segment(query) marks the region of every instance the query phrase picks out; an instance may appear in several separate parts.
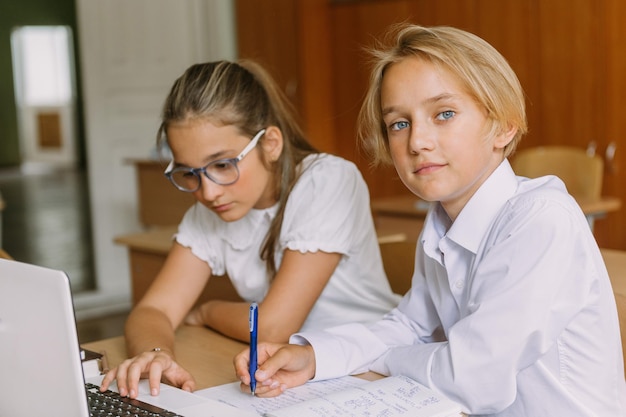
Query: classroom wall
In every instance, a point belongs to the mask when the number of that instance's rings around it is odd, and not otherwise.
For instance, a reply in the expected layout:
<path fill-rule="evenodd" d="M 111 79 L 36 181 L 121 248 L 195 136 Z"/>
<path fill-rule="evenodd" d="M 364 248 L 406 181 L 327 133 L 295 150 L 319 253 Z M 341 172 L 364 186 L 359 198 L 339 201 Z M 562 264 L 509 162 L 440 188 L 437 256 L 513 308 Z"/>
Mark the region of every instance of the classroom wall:
<path fill-rule="evenodd" d="M 76 55 L 79 49 L 79 41 L 77 34 L 75 0 L 23 0 L 17 1 L 5 0 L 0 3 L 0 143 L 0 167 L 19 165 L 21 161 L 16 108 L 14 97 L 13 75 L 10 38 L 12 30 L 17 26 L 30 25 L 62 25 L 71 27 L 74 37 L 74 43 Z M 83 132 L 80 79 L 80 73 L 77 73 L 78 100 L 77 104 L 78 130 L 77 135 L 79 164 L 84 166 L 84 136 Z M 76 62 L 78 62 L 78 55 L 76 56 Z"/>
<path fill-rule="evenodd" d="M 608 173 L 604 192 L 626 199 L 626 156 L 620 150 L 626 142 L 620 135 L 626 128 L 626 119 L 621 117 L 626 89 L 626 56 L 622 53 L 626 38 L 626 3 L 620 0 L 453 0 L 446 2 L 427 0 L 332 1 L 328 0 L 237 0 L 235 4 L 239 52 L 261 60 L 273 70 L 287 92 L 298 105 L 311 136 L 321 149 L 353 159 L 359 158 L 354 139 L 354 118 L 366 83 L 363 48 L 390 22 L 404 20 L 427 24 L 451 24 L 474 31 L 496 45 L 510 60 L 528 90 L 531 131 L 523 145 L 570 143 L 585 145 L 591 140 L 597 140 L 602 153 L 610 141 L 616 141 L 618 146 L 616 170 Z M 172 78 L 143 94 L 158 97 L 158 103 L 149 105 L 141 129 L 130 126 L 130 117 L 117 124 L 108 123 L 109 112 L 100 112 L 104 104 L 98 95 L 102 89 L 92 71 L 93 101 L 87 103 L 89 124 L 84 129 L 92 139 L 90 186 L 97 193 L 92 202 L 99 212 L 94 212 L 99 280 L 106 280 L 121 291 L 128 291 L 128 272 L 124 249 L 112 243 L 113 237 L 139 226 L 135 218 L 134 171 L 124 158 L 149 151 L 163 89 L 168 86 Z M 91 16 L 90 8 L 132 6 L 143 2 L 121 0 L 3 0 L 0 6 L 0 166 L 20 163 L 10 55 L 10 31 L 13 26 L 25 24 L 67 24 L 74 29 L 76 54 L 83 50 L 84 35 L 92 37 L 91 51 L 102 53 L 96 31 L 102 16 L 80 20 L 84 33 L 78 34 L 76 15 Z M 626 250 L 626 209 L 621 209 L 596 225 L 603 246 Z M 374 197 L 404 192 L 392 169 L 372 172 L 363 161 L 359 161 Z M 136 17 L 163 23 L 162 28 L 177 32 L 186 26 L 170 27 L 166 16 L 155 16 L 160 10 L 151 10 L 152 15 Z M 80 68 L 95 68 L 98 77 L 97 61 L 78 57 L 76 61 L 85 63 Z M 124 117 L 124 107 L 109 107 Z M 87 85 L 79 78 L 79 92 Z M 206 23 L 221 16 L 206 16 Z M 87 142 L 81 132 L 79 143 Z"/>
<path fill-rule="evenodd" d="M 602 194 L 621 198 L 622 208 L 595 223 L 595 234 L 601 247 L 626 250 L 626 156 L 625 119 L 622 114 L 626 108 L 626 53 L 626 2 L 619 0 L 450 0 L 443 2 L 428 0 L 306 0 L 236 0 L 239 55 L 258 59 L 265 63 L 297 104 L 310 137 L 318 147 L 356 162 L 363 173 L 373 198 L 409 193 L 391 167 L 373 170 L 356 146 L 356 118 L 368 81 L 368 67 L 364 48 L 371 45 L 391 23 L 408 22 L 424 25 L 451 25 L 470 31 L 487 40 L 507 58 L 518 76 L 526 93 L 529 133 L 521 142 L 520 148 L 542 145 L 570 145 L 585 149 L 591 142 L 595 142 L 597 153 L 604 157 L 614 144 L 617 148 L 613 159 L 607 158 Z"/>
<path fill-rule="evenodd" d="M 137 180 L 133 161 L 154 158 L 156 138 L 163 102 L 175 79 L 191 64 L 219 59 L 232 59 L 235 54 L 235 38 L 233 26 L 231 0 L 77 0 L 78 27 L 81 44 L 80 66 L 83 74 L 83 92 L 85 115 L 87 166 L 91 211 L 93 243 L 95 257 L 96 291 L 91 294 L 79 294 L 75 299 L 75 306 L 80 316 L 103 313 L 130 305 L 130 273 L 127 249 L 114 241 L 120 236 L 144 230 L 147 226 L 141 223 L 139 216 Z M 189 196 L 178 193 L 176 197 L 184 198 Z"/>

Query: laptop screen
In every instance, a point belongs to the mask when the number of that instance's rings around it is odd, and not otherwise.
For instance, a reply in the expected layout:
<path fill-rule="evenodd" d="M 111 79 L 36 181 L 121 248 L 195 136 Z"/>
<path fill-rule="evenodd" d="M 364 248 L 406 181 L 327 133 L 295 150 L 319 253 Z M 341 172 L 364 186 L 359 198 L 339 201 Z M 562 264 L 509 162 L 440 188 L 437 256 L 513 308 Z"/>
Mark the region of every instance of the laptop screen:
<path fill-rule="evenodd" d="M 75 324 L 75 319 L 69 280 L 63 272 L 0 258 L 0 367 L 2 374 L 0 381 L 0 391 L 2 398 L 0 402 L 0 416 L 27 417 L 49 415 L 59 415 L 83 417 L 89 415 L 80 358 L 80 349 Z"/>

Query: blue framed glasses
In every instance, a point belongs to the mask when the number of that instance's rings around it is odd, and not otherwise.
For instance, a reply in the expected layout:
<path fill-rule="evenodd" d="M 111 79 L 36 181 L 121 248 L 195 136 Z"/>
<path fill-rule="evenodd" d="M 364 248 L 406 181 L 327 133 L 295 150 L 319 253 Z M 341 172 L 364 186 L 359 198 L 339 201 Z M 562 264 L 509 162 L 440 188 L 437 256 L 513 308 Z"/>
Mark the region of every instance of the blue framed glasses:
<path fill-rule="evenodd" d="M 229 185 L 235 183 L 239 178 L 238 162 L 242 160 L 255 146 L 267 129 L 261 129 L 253 138 L 250 142 L 237 157 L 217 160 L 213 161 L 201 168 L 180 167 L 176 167 L 173 159 L 165 170 L 164 174 L 175 187 L 184 192 L 196 192 L 201 186 L 202 181 L 200 175 L 203 174 L 209 179 L 219 185 Z"/>

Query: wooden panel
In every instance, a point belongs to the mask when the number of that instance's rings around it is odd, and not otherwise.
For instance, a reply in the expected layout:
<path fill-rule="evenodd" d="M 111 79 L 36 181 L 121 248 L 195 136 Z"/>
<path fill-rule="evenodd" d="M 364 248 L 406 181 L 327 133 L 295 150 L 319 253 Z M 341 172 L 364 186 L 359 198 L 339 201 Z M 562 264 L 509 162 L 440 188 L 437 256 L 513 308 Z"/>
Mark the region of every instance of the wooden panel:
<path fill-rule="evenodd" d="M 566 144 L 585 148 L 591 140 L 598 140 L 605 136 L 602 120 L 606 112 L 605 95 L 606 88 L 602 69 L 604 65 L 603 55 L 604 51 L 598 19 L 600 3 L 586 0 L 553 0 L 548 2 L 537 1 L 537 18 L 540 41 L 537 46 L 539 53 L 536 70 L 539 78 L 541 94 L 531 98 L 540 111 L 539 119 L 533 128 L 541 135 L 543 145 L 554 144 Z"/>
<path fill-rule="evenodd" d="M 373 41 L 381 36 L 392 23 L 403 21 L 412 13 L 409 1 L 386 1 L 384 2 L 359 2 L 333 5 L 332 10 L 332 25 L 334 37 L 333 50 L 334 82 L 336 117 L 336 136 L 338 140 L 337 149 L 340 156 L 355 162 L 361 171 L 369 187 L 371 198 L 401 194 L 407 190 L 399 179 L 394 167 L 384 167 L 373 170 L 369 168 L 369 162 L 359 151 L 356 140 L 356 126 L 358 113 L 369 81 L 369 67 L 366 63 L 369 58 L 364 49 L 372 46 Z"/>
<path fill-rule="evenodd" d="M 308 0 L 296 2 L 289 0 L 268 0 L 261 2 L 254 0 L 237 0 L 236 9 L 239 56 L 256 60 L 269 71 L 296 108 L 301 118 L 303 127 L 311 142 L 322 151 L 336 153 L 335 128 L 332 83 L 332 67 L 329 63 L 332 41 L 326 0 Z"/>
<path fill-rule="evenodd" d="M 412 6 L 413 13 L 410 21 L 424 26 L 443 25 L 452 26 L 469 31 L 474 32 L 476 23 L 476 17 L 479 12 L 479 7 L 482 1 L 472 0 L 450 0 L 445 2 L 428 0 L 421 0 L 419 1 L 408 1 Z"/>
<path fill-rule="evenodd" d="M 604 128 L 604 137 L 599 138 L 598 150 L 603 157 L 610 142 L 614 142 L 618 147 L 613 161 L 605 161 L 605 176 L 603 186 L 603 194 L 619 197 L 621 201 L 626 202 L 626 151 L 626 138 L 624 134 L 626 130 L 626 120 L 623 116 L 626 105 L 626 55 L 623 50 L 626 43 L 626 2 L 619 0 L 606 1 L 603 30 L 607 36 L 603 43 L 607 46 L 606 63 L 606 74 L 601 74 L 600 77 L 606 77 L 606 111 L 599 122 Z M 595 233 L 606 247 L 626 249 L 626 204 L 622 209 L 616 213 L 611 214 L 603 221 L 596 225 Z"/>
<path fill-rule="evenodd" d="M 621 114 L 622 110 L 615 101 L 617 96 L 624 95 L 614 87 L 619 86 L 624 73 L 608 82 L 607 69 L 612 72 L 608 59 L 610 44 L 607 40 L 607 22 L 612 18 L 606 9 L 620 1 L 610 0 L 601 2 L 556 0 L 549 2 L 537 2 L 536 18 L 541 42 L 537 46 L 540 54 L 537 68 L 540 94 L 531 98 L 539 109 L 537 124 L 531 127 L 541 139 L 541 145 L 562 144 L 585 147 L 592 141 L 596 142 L 600 153 L 604 152 L 609 141 L 608 130 L 609 123 L 617 121 L 621 124 L 619 130 L 623 132 L 626 124 Z M 626 249 L 626 237 L 622 231 L 626 225 L 624 217 L 625 213 L 623 209 L 611 214 L 593 229 L 600 246 Z M 622 182 L 607 168 L 604 179 L 603 195 L 611 195 L 624 199 L 626 195 L 626 190 L 618 185 Z M 619 22 L 614 25 L 623 26 L 624 13 Z M 622 48 L 624 38 L 622 33 L 621 44 L 615 52 Z"/>
<path fill-rule="evenodd" d="M 476 23 L 474 33 L 483 38 L 498 50 L 507 60 L 517 75 L 528 98 L 526 102 L 526 109 L 529 125 L 534 127 L 522 141 L 522 147 L 534 146 L 540 143 L 540 138 L 535 129 L 538 107 L 534 105 L 534 98 L 541 94 L 539 87 L 539 79 L 536 72 L 536 63 L 538 59 L 538 51 L 536 47 L 539 43 L 537 31 L 537 24 L 533 18 L 533 0 L 502 1 L 498 0 L 483 0 L 477 3 Z"/>
<path fill-rule="evenodd" d="M 253 59 L 260 63 L 269 71 L 297 108 L 301 111 L 301 102 L 298 90 L 299 86 L 298 73 L 298 42 L 297 35 L 296 3 L 291 0 L 237 0 L 235 4 L 237 24 L 237 37 L 239 57 Z"/>
<path fill-rule="evenodd" d="M 518 2 L 478 1 L 457 0 L 450 2 L 440 3 L 425 1 L 405 1 L 363 2 L 343 3 L 332 6 L 334 42 L 333 62 L 335 69 L 335 106 L 338 110 L 336 128 L 336 138 L 344 138 L 337 148 L 340 155 L 356 162 L 369 185 L 372 198 L 395 195 L 406 192 L 404 185 L 398 180 L 396 172 L 392 167 L 370 170 L 367 161 L 359 154 L 356 142 L 347 139 L 356 138 L 356 122 L 363 96 L 368 84 L 369 67 L 363 64 L 367 58 L 363 48 L 372 45 L 374 39 L 379 38 L 391 24 L 407 21 L 428 26 L 444 24 L 456 26 L 476 33 L 485 37 L 488 41 L 492 39 L 500 41 L 495 46 L 506 46 L 518 65 L 526 70 L 522 73 L 527 74 L 529 46 L 520 47 L 516 40 L 530 42 L 529 6 L 527 1 Z"/>
<path fill-rule="evenodd" d="M 509 0 L 455 0 L 444 2 L 425 0 L 379 0 L 352 2 L 303 1 L 271 0 L 267 12 L 252 0 L 239 0 L 238 5 L 242 4 L 252 10 L 241 30 L 248 30 L 250 20 L 259 19 L 258 13 L 271 13 L 276 4 L 282 4 L 286 9 L 276 16 L 292 15 L 297 20 L 291 27 L 283 21 L 276 21 L 274 28 L 265 23 L 264 31 L 256 30 L 252 45 L 271 44 L 253 49 L 263 55 L 262 48 L 275 48 L 279 36 L 293 35 L 295 44 L 283 42 L 286 49 L 280 58 L 288 68 L 294 68 L 294 60 L 300 63 L 296 69 L 300 82 L 317 83 L 307 94 L 313 94 L 329 76 L 333 92 L 332 105 L 323 112 L 321 103 L 328 101 L 328 91 L 322 92 L 319 103 L 307 107 L 305 121 L 311 126 L 318 118 L 326 123 L 324 133 L 330 128 L 326 118 L 334 112 L 334 143 L 324 147 L 356 163 L 363 173 L 373 198 L 395 195 L 407 192 L 392 167 L 371 171 L 366 160 L 359 153 L 356 142 L 356 119 L 368 81 L 368 68 L 363 48 L 372 44 L 390 24 L 406 21 L 426 25 L 450 25 L 471 31 L 487 40 L 505 56 L 517 74 L 528 97 L 527 106 L 530 133 L 521 141 L 520 148 L 543 145 L 567 145 L 585 147 L 591 141 L 595 141 L 602 156 L 611 140 L 618 144 L 614 164 L 606 164 L 603 195 L 614 196 L 626 201 L 625 173 L 626 153 L 620 151 L 626 142 L 622 135 L 626 128 L 626 120 L 621 115 L 626 105 L 626 55 L 622 52 L 626 39 L 626 3 L 620 0 L 604 0 L 600 2 L 585 0 Z M 601 246 L 626 249 L 626 208 L 607 216 L 594 230 Z M 313 11 L 316 21 L 307 20 L 305 10 Z M 330 53 L 320 45 L 329 42 Z M 241 42 L 247 44 L 250 33 Z"/>
<path fill-rule="evenodd" d="M 334 41 L 331 30 L 327 2 L 323 0 L 305 0 L 297 2 L 297 33 L 298 65 L 297 81 L 300 103 L 299 110 L 303 120 L 303 126 L 311 142 L 322 151 L 337 154 L 337 141 L 335 135 L 335 125 L 334 90 L 332 89 L 333 67 L 328 65 L 331 61 L 331 48 Z"/>

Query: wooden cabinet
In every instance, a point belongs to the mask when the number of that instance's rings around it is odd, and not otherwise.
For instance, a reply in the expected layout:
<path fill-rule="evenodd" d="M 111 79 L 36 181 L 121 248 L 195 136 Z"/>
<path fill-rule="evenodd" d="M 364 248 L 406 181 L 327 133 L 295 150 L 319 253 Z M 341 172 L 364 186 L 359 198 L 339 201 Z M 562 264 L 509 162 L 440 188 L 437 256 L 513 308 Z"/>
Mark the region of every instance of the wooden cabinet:
<path fill-rule="evenodd" d="M 139 217 L 140 222 L 146 227 L 161 226 L 168 226 L 178 224 L 189 207 L 196 201 L 192 193 L 187 193 L 177 190 L 167 179 L 164 174 L 165 165 L 159 161 L 151 160 L 132 160 L 128 162 L 135 166 L 137 183 L 137 189 Z"/>
<path fill-rule="evenodd" d="M 626 202 L 626 171 L 626 153 L 620 152 L 626 141 L 621 135 L 626 129 L 626 119 L 621 116 L 626 107 L 626 78 L 626 55 L 622 52 L 626 39 L 626 4 L 621 0 L 450 0 L 442 3 L 429 0 L 382 0 L 360 1 L 299 0 L 236 0 L 239 54 L 243 57 L 255 58 L 266 64 L 292 98 L 301 114 L 309 136 L 320 149 L 337 154 L 355 162 L 363 172 L 373 198 L 407 193 L 392 167 L 371 170 L 356 146 L 356 119 L 368 80 L 367 54 L 363 51 L 392 24 L 406 21 L 426 25 L 451 25 L 473 32 L 487 40 L 507 58 L 518 75 L 528 97 L 527 108 L 530 129 L 519 148 L 548 144 L 564 144 L 585 147 L 593 140 L 602 156 L 612 141 L 617 147 L 614 161 L 605 161 L 606 167 L 603 195 L 614 196 Z M 626 208 L 611 213 L 597 225 L 596 235 L 601 246 L 626 250 Z"/>
<path fill-rule="evenodd" d="M 176 230 L 175 226 L 155 228 L 148 231 L 119 236 L 115 239 L 115 243 L 126 246 L 128 250 L 131 273 L 131 282 L 132 304 L 135 305 L 143 296 L 162 267 L 172 244 L 172 237 Z M 241 300 L 227 276 L 212 276 L 207 285 L 198 299 L 196 305 L 211 299 L 217 299 L 237 301 Z"/>

